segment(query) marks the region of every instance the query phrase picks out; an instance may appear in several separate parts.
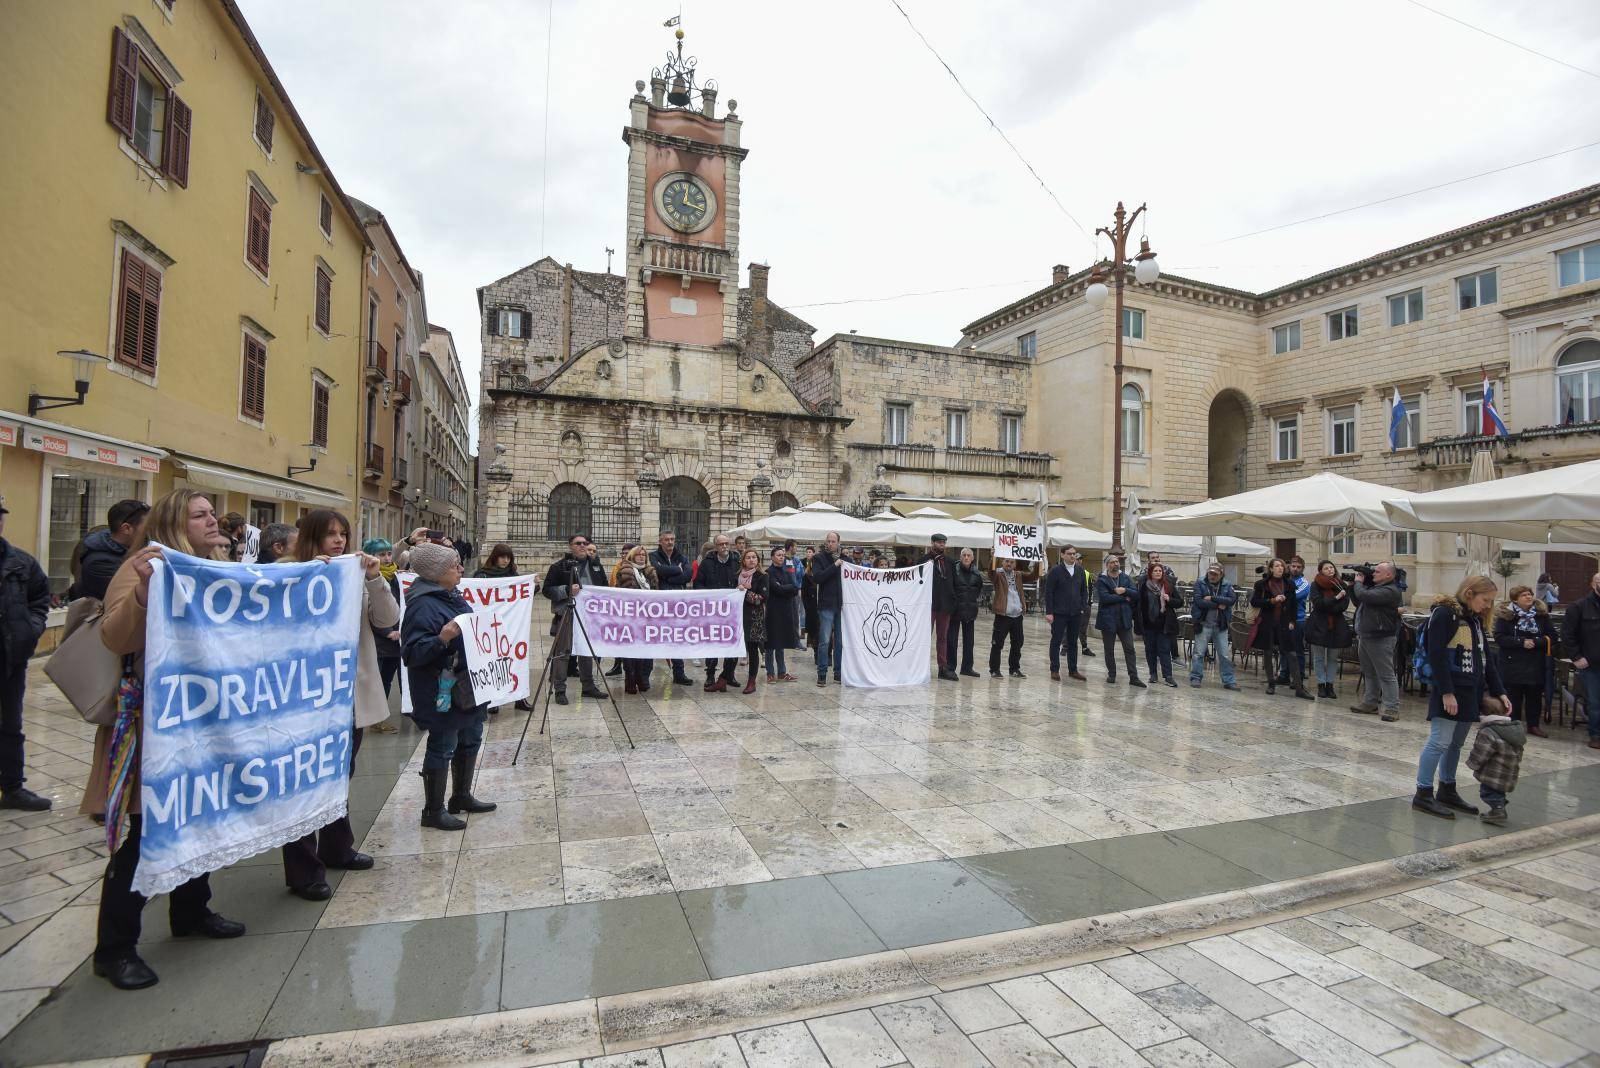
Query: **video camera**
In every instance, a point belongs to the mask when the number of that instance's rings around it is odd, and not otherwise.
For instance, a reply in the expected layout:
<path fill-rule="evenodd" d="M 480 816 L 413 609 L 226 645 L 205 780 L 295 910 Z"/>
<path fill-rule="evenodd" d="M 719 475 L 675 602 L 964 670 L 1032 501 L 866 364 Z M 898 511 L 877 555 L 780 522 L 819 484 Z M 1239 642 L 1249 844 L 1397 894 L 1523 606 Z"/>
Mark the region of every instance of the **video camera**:
<path fill-rule="evenodd" d="M 1361 577 L 1365 585 L 1370 586 L 1374 584 L 1374 572 L 1377 565 L 1370 562 L 1364 562 L 1359 564 L 1351 565 L 1343 570 L 1340 575 L 1341 581 L 1347 585 L 1353 584 L 1358 573 Z M 1406 574 L 1405 569 L 1395 566 L 1395 583 L 1403 588 L 1406 584 Z"/>

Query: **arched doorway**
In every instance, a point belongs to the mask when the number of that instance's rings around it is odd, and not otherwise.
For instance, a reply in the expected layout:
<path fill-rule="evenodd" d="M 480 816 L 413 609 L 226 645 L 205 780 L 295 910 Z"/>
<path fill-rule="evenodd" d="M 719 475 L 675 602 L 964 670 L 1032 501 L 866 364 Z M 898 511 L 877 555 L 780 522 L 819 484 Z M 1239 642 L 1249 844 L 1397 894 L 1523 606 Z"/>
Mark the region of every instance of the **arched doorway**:
<path fill-rule="evenodd" d="M 1246 490 L 1247 450 L 1251 418 L 1249 402 L 1238 390 L 1224 389 L 1213 399 L 1208 412 L 1208 463 L 1207 496 L 1213 498 L 1231 495 Z"/>
<path fill-rule="evenodd" d="M 709 537 L 710 521 L 710 498 L 705 488 L 696 480 L 687 476 L 675 476 L 665 480 L 660 486 L 660 527 L 664 530 L 670 529 L 675 533 L 677 544 L 684 553 L 692 559 L 698 555 L 702 544 Z"/>
<path fill-rule="evenodd" d="M 786 491 L 779 490 L 771 493 L 769 501 L 771 511 L 776 511 L 784 507 L 799 509 L 799 502 L 795 495 Z"/>

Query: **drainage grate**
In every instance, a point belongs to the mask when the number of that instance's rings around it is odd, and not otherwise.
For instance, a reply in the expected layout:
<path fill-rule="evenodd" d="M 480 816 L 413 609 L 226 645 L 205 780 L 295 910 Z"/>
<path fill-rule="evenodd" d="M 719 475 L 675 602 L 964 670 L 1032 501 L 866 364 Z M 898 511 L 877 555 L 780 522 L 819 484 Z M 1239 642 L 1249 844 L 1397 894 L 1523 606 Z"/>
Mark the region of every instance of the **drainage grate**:
<path fill-rule="evenodd" d="M 160 1052 L 152 1055 L 147 1063 L 147 1068 L 260 1068 L 264 1060 L 268 1042 L 256 1042 L 210 1046 Z"/>

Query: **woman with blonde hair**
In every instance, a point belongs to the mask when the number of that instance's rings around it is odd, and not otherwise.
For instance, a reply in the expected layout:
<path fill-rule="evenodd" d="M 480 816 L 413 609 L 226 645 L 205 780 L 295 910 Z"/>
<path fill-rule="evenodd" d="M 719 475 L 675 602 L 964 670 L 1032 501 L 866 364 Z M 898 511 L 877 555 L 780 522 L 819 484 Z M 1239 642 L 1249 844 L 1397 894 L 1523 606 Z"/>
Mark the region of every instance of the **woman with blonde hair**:
<path fill-rule="evenodd" d="M 1501 654 L 1500 667 L 1504 683 L 1513 708 L 1512 719 L 1524 721 L 1528 735 L 1543 738 L 1548 736 L 1540 724 L 1548 668 L 1555 645 L 1555 632 L 1545 603 L 1538 599 L 1536 590 L 1522 584 L 1509 590 L 1507 603 L 1496 613 L 1493 635 Z"/>
<path fill-rule="evenodd" d="M 351 775 L 365 728 L 380 725 L 390 716 L 377 642 L 377 633 L 390 634 L 399 626 L 400 611 L 376 556 L 361 553 L 365 582 L 357 651 L 353 732 L 350 750 Z M 281 847 L 285 881 L 290 892 L 308 901 L 323 901 L 333 896 L 326 869 L 367 870 L 375 865 L 372 857 L 355 849 L 354 832 L 347 815 Z M 294 558 L 301 563 L 344 555 L 350 548 L 351 529 L 348 519 L 338 511 L 317 508 L 300 517 Z"/>
<path fill-rule="evenodd" d="M 651 590 L 660 588 L 657 571 L 649 562 L 649 551 L 642 545 L 635 545 L 625 551 L 614 572 L 613 585 L 619 588 Z M 624 658 L 620 660 L 625 671 L 625 694 L 644 694 L 650 691 L 649 681 L 653 666 L 652 660 L 639 658 Z"/>
<path fill-rule="evenodd" d="M 1473 725 L 1481 718 L 1487 697 L 1508 716 L 1512 711 L 1495 660 L 1488 655 L 1487 638 L 1497 585 L 1485 576 L 1467 576 L 1454 595 L 1438 597 L 1425 627 L 1424 644 L 1432 675 L 1429 698 L 1430 733 L 1419 760 L 1417 791 L 1412 803 L 1413 809 L 1451 820 L 1457 811 L 1476 816 L 1478 809 L 1464 800 L 1456 789 L 1456 774 L 1461 748 Z"/>
<path fill-rule="evenodd" d="M 228 558 L 229 536 L 221 530 L 210 497 L 202 492 L 186 489 L 171 492 L 153 504 L 143 528 L 144 544 L 129 554 L 106 589 L 101 634 L 103 642 L 112 653 L 131 658 L 132 672 L 143 689 L 146 619 L 152 562 L 162 555 L 162 545 L 199 557 L 222 561 Z M 159 977 L 137 954 L 145 896 L 131 889 L 139 859 L 142 823 L 139 769 L 142 730 L 134 723 L 131 779 L 126 785 L 129 813 L 127 831 L 106 865 L 98 911 L 98 934 L 92 960 L 93 971 L 120 989 L 138 989 L 154 985 Z M 169 896 L 169 924 L 175 937 L 237 938 L 245 933 L 245 926 L 209 910 L 209 876 L 203 874 L 176 887 Z M 87 815 L 107 814 L 111 783 L 110 754 L 113 727 L 97 727 L 94 755 L 80 810 Z"/>

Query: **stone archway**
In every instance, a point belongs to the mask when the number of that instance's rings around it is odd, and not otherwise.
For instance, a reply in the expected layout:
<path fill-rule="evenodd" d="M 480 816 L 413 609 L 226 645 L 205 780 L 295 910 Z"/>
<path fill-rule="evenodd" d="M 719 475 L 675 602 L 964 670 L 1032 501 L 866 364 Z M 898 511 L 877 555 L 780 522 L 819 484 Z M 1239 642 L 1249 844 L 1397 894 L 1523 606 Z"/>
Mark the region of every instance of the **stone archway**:
<path fill-rule="evenodd" d="M 664 530 L 670 529 L 675 533 L 678 546 L 691 560 L 698 557 L 702 544 L 710 532 L 710 497 L 704 486 L 696 479 L 682 474 L 662 480 L 660 491 L 660 527 Z"/>
<path fill-rule="evenodd" d="M 1231 495 L 1246 490 L 1249 433 L 1252 420 L 1252 404 L 1238 389 L 1226 388 L 1216 394 L 1209 407 L 1207 420 L 1208 462 L 1207 496 L 1213 498 Z"/>

